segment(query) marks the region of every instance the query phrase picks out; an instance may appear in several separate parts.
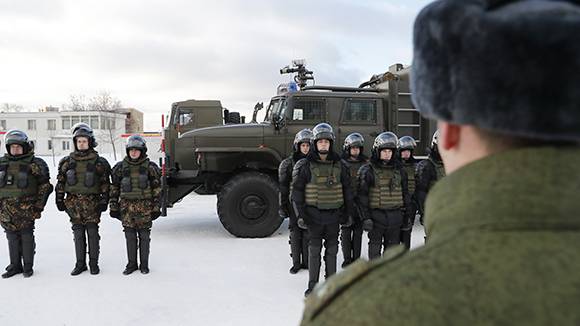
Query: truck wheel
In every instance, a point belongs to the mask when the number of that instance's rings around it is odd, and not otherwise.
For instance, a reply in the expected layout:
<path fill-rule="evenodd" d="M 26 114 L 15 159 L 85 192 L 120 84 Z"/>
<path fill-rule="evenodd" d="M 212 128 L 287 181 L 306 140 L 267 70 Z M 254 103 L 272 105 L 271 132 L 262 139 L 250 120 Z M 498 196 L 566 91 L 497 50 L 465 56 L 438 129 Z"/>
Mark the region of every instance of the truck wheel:
<path fill-rule="evenodd" d="M 219 219 L 226 230 L 237 237 L 248 238 L 267 237 L 274 233 L 280 226 L 283 220 L 278 213 L 278 186 L 268 175 L 257 172 L 247 172 L 236 176 L 226 183 L 218 195 L 217 207 Z"/>
<path fill-rule="evenodd" d="M 240 114 L 239 112 L 229 112 L 228 123 L 236 124 L 240 124 L 241 123 L 241 119 Z"/>

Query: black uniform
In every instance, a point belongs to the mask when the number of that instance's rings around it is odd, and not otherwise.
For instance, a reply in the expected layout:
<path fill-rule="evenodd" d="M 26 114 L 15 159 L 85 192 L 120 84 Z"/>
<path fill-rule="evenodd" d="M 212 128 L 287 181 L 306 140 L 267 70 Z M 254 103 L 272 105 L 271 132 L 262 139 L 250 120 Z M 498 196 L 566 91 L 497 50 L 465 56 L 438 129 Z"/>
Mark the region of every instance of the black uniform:
<path fill-rule="evenodd" d="M 417 164 L 415 179 L 416 183 L 415 197 L 417 201 L 419 213 L 421 214 L 420 220 L 423 225 L 423 216 L 425 201 L 428 193 L 432 186 L 440 179 L 445 176 L 444 166 L 440 156 L 437 150 L 432 150 L 427 160 L 423 160 Z"/>
<path fill-rule="evenodd" d="M 294 153 L 289 157 L 285 159 L 280 163 L 278 172 L 279 180 L 279 190 L 280 215 L 284 217 L 289 217 L 289 225 L 290 237 L 289 242 L 291 251 L 292 265 L 291 271 L 297 272 L 300 268 L 308 269 L 308 244 L 309 238 L 307 229 L 300 228 L 298 225 L 298 219 L 292 207 L 290 200 L 290 187 L 292 179 L 292 171 L 295 164 L 301 159 L 305 157 L 300 151 Z"/>
<path fill-rule="evenodd" d="M 359 212 L 360 212 L 355 199 L 353 213 L 348 222 L 348 223 L 341 226 L 341 237 L 340 239 L 344 260 L 342 267 L 345 267 L 359 258 L 361 254 L 363 227 L 362 229 L 362 219 Z M 350 174 L 351 187 L 353 195 L 356 199 L 358 188 L 358 171 L 368 160 L 362 153 L 354 160 L 349 154 L 349 153 L 344 152 L 342 161 L 348 169 Z"/>
<path fill-rule="evenodd" d="M 410 248 L 411 240 L 412 229 L 415 222 L 415 218 L 417 211 L 418 207 L 416 195 L 415 190 L 416 186 L 415 173 L 418 161 L 412 156 L 409 159 L 405 160 L 401 158 L 401 163 L 403 168 L 407 174 L 408 180 L 408 186 L 410 198 L 410 202 L 408 208 L 410 210 L 409 214 L 410 218 L 405 221 L 408 223 L 404 223 L 401 230 L 401 241 L 406 247 L 408 249 Z"/>
<path fill-rule="evenodd" d="M 408 191 L 408 179 L 405 171 L 396 159 L 391 159 L 386 163 L 382 161 L 372 158 L 370 163 L 361 167 L 359 177 L 358 202 L 368 224 L 373 225 L 368 232 L 369 242 L 369 259 L 374 259 L 380 257 L 382 253 L 382 247 L 386 248 L 400 243 L 400 236 L 401 228 L 410 218 L 410 210 L 406 209 L 410 206 L 410 197 Z"/>
<path fill-rule="evenodd" d="M 299 219 L 303 219 L 308 227 L 310 237 L 309 248 L 309 281 L 306 296 L 310 293 L 319 280 L 319 275 L 321 264 L 321 252 L 324 239 L 325 253 L 326 278 L 336 273 L 336 264 L 338 249 L 339 226 L 344 216 L 352 215 L 352 209 L 353 195 L 351 190 L 349 170 L 341 161 L 339 156 L 332 151 L 328 153 L 326 161 L 321 161 L 319 154 L 312 150 L 306 158 L 298 161 L 293 170 L 292 190 L 291 198 L 295 212 Z M 328 196 L 327 193 L 334 193 Z"/>

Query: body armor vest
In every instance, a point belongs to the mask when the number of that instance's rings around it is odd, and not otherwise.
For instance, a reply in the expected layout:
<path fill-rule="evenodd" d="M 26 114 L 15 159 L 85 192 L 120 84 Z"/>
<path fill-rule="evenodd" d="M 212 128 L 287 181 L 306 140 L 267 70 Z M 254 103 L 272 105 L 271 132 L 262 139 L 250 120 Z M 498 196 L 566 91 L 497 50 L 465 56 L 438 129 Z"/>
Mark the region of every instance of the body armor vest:
<path fill-rule="evenodd" d="M 100 194 L 100 179 L 96 172 L 96 166 L 97 158 L 88 160 L 74 160 L 71 156 L 66 174 L 65 190 L 67 193 L 80 194 Z"/>
<path fill-rule="evenodd" d="M 341 167 L 339 162 L 323 163 L 312 161 L 310 163 L 311 181 L 306 185 L 305 194 L 305 201 L 307 205 L 316 207 L 319 209 L 324 210 L 337 209 L 343 206 L 344 201 L 342 189 L 341 176 Z"/>
<path fill-rule="evenodd" d="M 443 163 L 434 161 L 432 158 L 429 158 L 429 160 L 433 165 L 436 171 L 436 179 L 431 181 L 429 188 L 430 188 L 438 181 L 442 178 L 446 176 L 446 175 Z"/>
<path fill-rule="evenodd" d="M 122 170 L 123 176 L 121 180 L 120 194 L 120 198 L 133 200 L 140 199 L 152 199 L 152 194 L 149 179 L 148 171 L 149 165 L 149 159 L 145 159 L 141 164 L 130 164 L 124 160 L 123 163 Z"/>
<path fill-rule="evenodd" d="M 373 186 L 369 190 L 370 207 L 373 209 L 394 209 L 401 208 L 404 204 L 403 199 L 401 182 L 402 178 L 399 170 L 392 167 L 384 168 L 371 165 L 372 170 L 374 173 L 375 181 Z"/>
<path fill-rule="evenodd" d="M 4 159 L 0 160 L 0 198 L 17 198 L 29 195 L 36 195 L 38 190 L 38 186 L 36 178 L 32 174 L 30 168 L 33 158 L 32 154 L 31 156 L 21 160 L 6 160 Z"/>
<path fill-rule="evenodd" d="M 405 170 L 408 176 L 408 190 L 410 194 L 414 194 L 416 181 L 415 180 L 415 172 L 416 164 L 414 163 L 404 163 L 403 161 L 403 167 Z"/>

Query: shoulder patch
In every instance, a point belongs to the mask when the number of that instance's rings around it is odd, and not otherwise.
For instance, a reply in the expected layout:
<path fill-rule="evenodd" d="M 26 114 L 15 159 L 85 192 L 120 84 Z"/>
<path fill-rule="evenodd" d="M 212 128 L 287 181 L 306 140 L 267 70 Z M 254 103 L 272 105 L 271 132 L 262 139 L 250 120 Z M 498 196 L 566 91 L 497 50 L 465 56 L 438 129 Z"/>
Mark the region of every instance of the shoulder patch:
<path fill-rule="evenodd" d="M 316 288 L 306 300 L 303 319 L 308 322 L 315 319 L 317 315 L 323 311 L 325 307 L 331 303 L 347 289 L 370 273 L 373 270 L 381 266 L 402 256 L 407 251 L 404 245 L 398 245 L 388 249 L 384 254 L 382 258 L 370 261 L 360 259 L 356 261 L 341 272 L 331 277 L 330 279 L 316 287 Z"/>

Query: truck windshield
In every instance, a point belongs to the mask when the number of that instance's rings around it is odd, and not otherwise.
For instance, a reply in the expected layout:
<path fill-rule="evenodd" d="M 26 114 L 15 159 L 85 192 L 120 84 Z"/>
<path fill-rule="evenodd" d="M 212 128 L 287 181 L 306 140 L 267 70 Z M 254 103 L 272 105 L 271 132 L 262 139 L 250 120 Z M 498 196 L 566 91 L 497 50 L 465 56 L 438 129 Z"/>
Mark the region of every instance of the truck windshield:
<path fill-rule="evenodd" d="M 264 120 L 264 122 L 271 122 L 276 120 L 280 117 L 284 115 L 286 108 L 286 101 L 283 99 L 276 99 L 271 101 L 268 107 Z"/>

